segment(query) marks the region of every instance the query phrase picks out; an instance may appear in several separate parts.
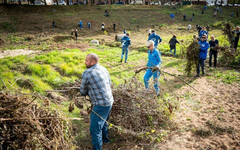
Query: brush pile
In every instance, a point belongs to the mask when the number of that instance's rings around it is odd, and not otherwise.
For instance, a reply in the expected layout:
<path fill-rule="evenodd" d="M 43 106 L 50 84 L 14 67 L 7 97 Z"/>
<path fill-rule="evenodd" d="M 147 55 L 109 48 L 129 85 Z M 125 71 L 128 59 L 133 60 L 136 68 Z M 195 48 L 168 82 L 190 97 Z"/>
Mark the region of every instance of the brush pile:
<path fill-rule="evenodd" d="M 196 68 L 197 64 L 198 66 L 199 54 L 199 45 L 197 40 L 193 40 L 191 44 L 187 47 L 187 51 L 186 56 L 187 62 L 185 70 L 189 76 L 190 72 L 191 74 L 192 68 Z"/>
<path fill-rule="evenodd" d="M 72 148 L 71 135 L 70 127 L 68 122 L 61 117 L 58 112 L 48 110 L 33 103 L 35 98 L 29 96 L 23 95 L 15 96 L 7 95 L 9 94 L 0 93 L 0 117 L 1 115 L 0 124 L 0 149 L 63 149 L 67 150 Z"/>
<path fill-rule="evenodd" d="M 167 122 L 168 118 L 166 114 L 165 110 L 169 113 L 170 111 L 167 107 L 168 104 L 161 102 L 156 98 L 156 94 L 154 89 L 148 89 L 150 90 L 143 89 L 144 85 L 138 81 L 134 77 L 128 81 L 128 84 L 126 80 L 124 84 L 120 85 L 116 88 L 113 88 L 114 104 L 111 113 L 110 122 L 115 125 L 122 127 L 126 130 L 122 132 L 125 134 L 123 135 L 128 137 L 136 135 L 139 136 L 145 133 L 150 132 L 155 129 L 159 129 L 160 125 Z"/>
<path fill-rule="evenodd" d="M 222 56 L 221 59 L 222 64 L 230 64 L 235 61 L 235 59 L 237 55 L 237 53 L 234 49 L 227 46 L 218 46 L 220 47 L 216 47 L 212 48 L 213 50 L 218 51 L 221 55 Z"/>
<path fill-rule="evenodd" d="M 223 23 L 224 29 L 223 27 L 224 36 L 225 34 L 228 38 L 229 44 L 230 42 L 230 47 L 233 47 L 233 43 L 234 45 L 233 40 L 234 35 L 233 32 L 233 28 L 234 28 L 232 24 L 228 22 L 227 23 Z"/>

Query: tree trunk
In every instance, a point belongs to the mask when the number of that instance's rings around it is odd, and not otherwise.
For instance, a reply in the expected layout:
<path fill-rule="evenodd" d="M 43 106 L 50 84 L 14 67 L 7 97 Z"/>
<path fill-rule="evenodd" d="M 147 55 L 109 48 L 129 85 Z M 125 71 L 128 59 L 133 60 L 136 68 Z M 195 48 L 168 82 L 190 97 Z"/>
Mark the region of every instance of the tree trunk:
<path fill-rule="evenodd" d="M 69 5 L 69 0 L 67 0 L 67 5 Z"/>
<path fill-rule="evenodd" d="M 4 4 L 7 4 L 7 0 L 4 0 Z"/>
<path fill-rule="evenodd" d="M 142 5 L 145 5 L 145 0 L 142 0 Z"/>
<path fill-rule="evenodd" d="M 98 2 L 98 0 L 94 0 L 94 1 L 95 6 Z"/>
<path fill-rule="evenodd" d="M 18 4 L 21 5 L 21 0 L 18 0 Z"/>
<path fill-rule="evenodd" d="M 111 0 L 108 0 L 108 5 L 111 5 Z"/>
<path fill-rule="evenodd" d="M 46 0 L 44 0 L 44 4 L 47 5 L 47 4 Z"/>

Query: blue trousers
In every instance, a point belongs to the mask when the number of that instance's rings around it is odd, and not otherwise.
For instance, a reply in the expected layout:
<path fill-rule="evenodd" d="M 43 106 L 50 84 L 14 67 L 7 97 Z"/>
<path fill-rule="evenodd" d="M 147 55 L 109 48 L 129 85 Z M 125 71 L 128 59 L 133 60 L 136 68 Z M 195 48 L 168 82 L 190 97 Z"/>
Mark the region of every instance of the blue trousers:
<path fill-rule="evenodd" d="M 79 26 L 82 30 L 83 26 L 82 23 L 81 25 L 80 23 Z"/>
<path fill-rule="evenodd" d="M 109 141 L 108 132 L 108 126 L 106 121 L 103 121 L 109 119 L 109 117 L 112 106 L 105 106 L 107 107 L 99 106 L 94 106 L 93 108 L 93 112 L 91 112 L 90 117 L 91 122 L 90 125 L 90 133 L 92 138 L 92 142 L 93 148 L 95 150 L 101 150 L 103 142 L 106 143 L 110 142 Z M 102 117 L 105 120 L 102 120 L 101 118 L 94 113 L 95 112 Z"/>
<path fill-rule="evenodd" d="M 199 64 L 197 66 L 197 76 L 201 75 L 200 74 L 200 66 L 202 70 L 202 75 L 206 74 L 205 73 L 205 69 L 204 71 L 205 65 L 205 59 L 199 59 Z"/>
<path fill-rule="evenodd" d="M 170 53 L 171 53 L 173 49 L 174 49 L 174 55 L 176 55 L 176 48 L 177 47 L 173 48 L 170 48 Z"/>
<path fill-rule="evenodd" d="M 158 81 L 160 76 L 160 72 L 158 71 L 152 72 L 152 71 L 149 67 L 149 70 L 148 68 L 144 76 L 144 78 L 145 88 L 148 89 L 149 87 L 149 80 L 151 77 L 152 75 L 153 77 L 154 83 L 154 87 L 156 91 L 157 96 L 158 95 L 160 91 L 159 86 L 158 88 L 159 81 Z"/>
<path fill-rule="evenodd" d="M 125 62 L 127 62 L 128 54 L 128 48 L 126 47 L 122 47 L 122 51 L 121 60 L 123 59 L 125 53 Z"/>

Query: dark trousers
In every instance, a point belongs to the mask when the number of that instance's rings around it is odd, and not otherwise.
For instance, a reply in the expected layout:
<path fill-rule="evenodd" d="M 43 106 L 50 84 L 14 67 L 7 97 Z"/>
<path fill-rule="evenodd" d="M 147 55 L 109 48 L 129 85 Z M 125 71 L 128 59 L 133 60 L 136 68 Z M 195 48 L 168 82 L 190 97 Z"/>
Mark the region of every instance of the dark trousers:
<path fill-rule="evenodd" d="M 200 66 L 202 70 L 202 75 L 206 74 L 205 73 L 204 67 L 205 61 L 205 59 L 199 59 L 199 62 L 197 66 L 197 76 L 201 75 L 200 74 Z"/>
<path fill-rule="evenodd" d="M 217 61 L 217 51 L 211 50 L 210 48 L 209 59 L 209 65 L 211 68 L 212 64 L 212 54 L 214 57 L 214 67 L 216 67 Z"/>
<path fill-rule="evenodd" d="M 239 40 L 234 40 L 234 48 L 237 49 L 238 44 Z"/>

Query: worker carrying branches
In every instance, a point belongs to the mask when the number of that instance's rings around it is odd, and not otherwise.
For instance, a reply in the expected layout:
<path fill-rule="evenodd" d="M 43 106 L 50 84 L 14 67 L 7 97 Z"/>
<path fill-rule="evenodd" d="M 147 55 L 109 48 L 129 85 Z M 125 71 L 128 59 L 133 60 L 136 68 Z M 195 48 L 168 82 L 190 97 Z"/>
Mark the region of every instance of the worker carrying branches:
<path fill-rule="evenodd" d="M 91 133 L 93 149 L 96 150 L 100 150 L 102 149 L 102 145 L 103 143 L 107 143 L 109 142 L 108 131 L 108 127 L 107 123 L 113 103 L 114 99 L 113 98 L 111 87 L 111 82 L 109 73 L 106 68 L 105 68 L 99 64 L 98 65 L 99 60 L 98 56 L 96 54 L 92 53 L 86 56 L 85 64 L 87 68 L 88 69 L 83 72 L 81 85 L 80 90 L 80 92 L 82 96 L 86 96 L 86 95 L 90 96 L 91 102 L 93 106 L 90 116 L 91 123 L 90 124 L 90 133 Z"/>
<path fill-rule="evenodd" d="M 152 75 L 153 77 L 154 83 L 154 87 L 156 91 L 157 96 L 159 96 L 160 92 L 160 90 L 158 86 L 159 80 L 158 82 L 160 75 L 160 69 L 161 62 L 162 62 L 160 53 L 154 46 L 154 41 L 150 40 L 149 40 L 146 45 L 148 49 L 148 60 L 147 67 L 149 67 L 146 72 L 144 76 L 144 78 L 145 88 L 148 89 L 149 87 L 149 83 L 148 83 L 150 78 L 151 78 Z M 158 70 L 151 69 L 153 68 L 151 67 L 159 68 Z"/>

